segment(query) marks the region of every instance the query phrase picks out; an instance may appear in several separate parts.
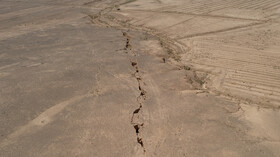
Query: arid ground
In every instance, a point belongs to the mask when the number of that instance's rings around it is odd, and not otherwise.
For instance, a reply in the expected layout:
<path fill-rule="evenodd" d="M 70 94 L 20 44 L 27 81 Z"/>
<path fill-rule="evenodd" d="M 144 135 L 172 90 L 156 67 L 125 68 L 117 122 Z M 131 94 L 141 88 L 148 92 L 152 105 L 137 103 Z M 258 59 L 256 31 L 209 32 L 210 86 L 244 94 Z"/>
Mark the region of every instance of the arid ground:
<path fill-rule="evenodd" d="M 280 157 L 280 2 L 276 0 L 91 0 L 20 0 L 14 1 L 0 0 L 0 157 L 7 157 L 178 157 Z"/>

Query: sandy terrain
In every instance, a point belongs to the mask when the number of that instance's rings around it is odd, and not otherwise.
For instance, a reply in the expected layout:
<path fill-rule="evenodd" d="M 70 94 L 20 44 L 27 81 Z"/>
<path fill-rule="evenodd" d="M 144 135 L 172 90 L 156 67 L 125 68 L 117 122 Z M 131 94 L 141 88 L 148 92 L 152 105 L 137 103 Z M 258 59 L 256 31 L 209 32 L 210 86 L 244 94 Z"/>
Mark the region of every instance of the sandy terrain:
<path fill-rule="evenodd" d="M 265 157 L 280 157 L 280 23 L 280 3 L 276 0 L 236 0 L 200 0 L 196 1 L 190 0 L 79 0 L 81 1 L 65 0 L 60 1 L 48 0 L 0 1 L 0 152 L 0 156 L 6 157 L 52 157 L 69 156 L 77 157 L 100 156 L 104 157 L 181 156 L 193 157 L 212 156 L 238 157 L 242 156 Z"/>

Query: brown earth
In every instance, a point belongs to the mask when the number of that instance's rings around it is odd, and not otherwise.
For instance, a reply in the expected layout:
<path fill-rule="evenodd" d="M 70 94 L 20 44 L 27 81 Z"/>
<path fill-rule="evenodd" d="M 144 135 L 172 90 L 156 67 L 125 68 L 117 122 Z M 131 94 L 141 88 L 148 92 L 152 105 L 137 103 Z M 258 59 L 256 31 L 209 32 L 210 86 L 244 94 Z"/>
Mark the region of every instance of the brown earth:
<path fill-rule="evenodd" d="M 190 157 L 213 156 L 252 156 L 257 157 L 280 156 L 280 66 L 280 29 L 279 25 L 280 2 L 275 0 L 261 1 L 239 0 L 235 1 L 223 0 L 200 1 L 186 0 L 131 0 L 55 1 L 51 0 L 43 1 L 19 1 L 0 1 L 0 4 L 0 117 L 0 157 L 33 156 L 80 156 L 186 156 Z"/>

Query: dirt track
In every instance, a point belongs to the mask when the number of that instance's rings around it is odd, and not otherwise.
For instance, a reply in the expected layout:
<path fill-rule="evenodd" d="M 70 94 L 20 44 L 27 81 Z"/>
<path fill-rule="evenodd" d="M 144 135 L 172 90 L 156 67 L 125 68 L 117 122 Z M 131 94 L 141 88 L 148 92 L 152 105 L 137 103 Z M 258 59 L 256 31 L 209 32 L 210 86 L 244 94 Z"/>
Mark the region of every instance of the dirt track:
<path fill-rule="evenodd" d="M 0 88 L 0 156 L 255 156 L 279 156 L 280 144 L 280 111 L 280 30 L 279 23 L 280 3 L 275 0 L 202 1 L 180 0 L 176 1 L 166 0 L 130 0 L 60 1 L 22 1 L 12 2 L 6 1 L 0 2 Z"/>

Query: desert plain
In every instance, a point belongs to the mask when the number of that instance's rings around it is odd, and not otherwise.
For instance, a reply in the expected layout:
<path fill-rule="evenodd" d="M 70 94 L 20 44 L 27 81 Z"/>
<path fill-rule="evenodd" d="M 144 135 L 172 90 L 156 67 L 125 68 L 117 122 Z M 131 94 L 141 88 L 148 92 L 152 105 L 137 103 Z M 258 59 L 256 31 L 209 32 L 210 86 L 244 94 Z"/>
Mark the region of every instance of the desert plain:
<path fill-rule="evenodd" d="M 276 0 L 128 0 L 59 0 L 20 0 L 14 1 L 0 0 L 0 157 L 7 157 L 166 157 L 280 157 L 280 2 Z"/>

